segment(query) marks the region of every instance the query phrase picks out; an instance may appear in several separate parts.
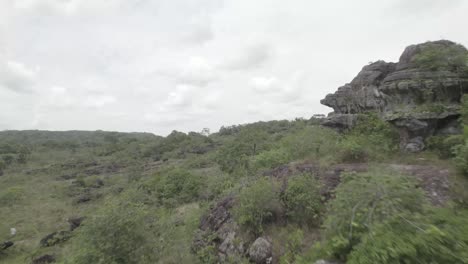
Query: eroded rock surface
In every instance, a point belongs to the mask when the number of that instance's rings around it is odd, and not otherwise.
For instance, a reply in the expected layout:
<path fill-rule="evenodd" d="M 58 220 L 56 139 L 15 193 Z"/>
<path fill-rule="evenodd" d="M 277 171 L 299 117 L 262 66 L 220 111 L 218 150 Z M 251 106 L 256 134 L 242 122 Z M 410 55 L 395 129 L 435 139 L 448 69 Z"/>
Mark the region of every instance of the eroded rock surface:
<path fill-rule="evenodd" d="M 342 130 L 353 126 L 358 114 L 369 111 L 376 112 L 384 119 L 390 122 L 398 128 L 400 132 L 402 149 L 417 151 L 421 150 L 421 145 L 415 145 L 413 138 L 418 137 L 426 138 L 431 135 L 440 134 L 455 134 L 461 132 L 456 121 L 459 115 L 461 95 L 468 92 L 468 73 L 457 68 L 431 69 L 425 68 L 415 62 L 415 58 L 424 51 L 430 49 L 456 49 L 466 52 L 465 48 L 453 42 L 445 40 L 429 42 L 407 47 L 396 64 L 383 61 L 378 61 L 365 66 L 351 82 L 341 87 L 334 93 L 326 96 L 321 103 L 335 110 L 323 121 L 323 125 Z"/>

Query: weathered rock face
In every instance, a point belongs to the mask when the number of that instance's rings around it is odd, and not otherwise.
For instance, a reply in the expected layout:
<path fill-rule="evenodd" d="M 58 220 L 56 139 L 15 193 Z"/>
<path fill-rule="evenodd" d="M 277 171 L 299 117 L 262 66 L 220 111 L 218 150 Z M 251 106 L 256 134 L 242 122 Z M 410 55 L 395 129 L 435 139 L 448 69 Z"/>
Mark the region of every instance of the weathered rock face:
<path fill-rule="evenodd" d="M 460 101 L 463 94 L 468 92 L 468 73 L 456 67 L 427 68 L 416 62 L 418 55 L 429 50 L 455 49 L 462 53 L 467 52 L 464 47 L 447 40 L 440 40 L 407 47 L 401 56 L 398 63 L 389 63 L 382 61 L 378 61 L 365 66 L 357 76 L 350 83 L 338 88 L 335 93 L 327 95 L 320 103 L 333 108 L 334 112 L 323 121 L 323 125 L 342 130 L 353 126 L 357 114 L 369 111 L 376 112 L 384 119 L 395 125 L 400 130 L 403 150 L 414 137 L 425 137 L 436 134 L 454 134 L 460 132 L 456 120 L 459 115 Z"/>

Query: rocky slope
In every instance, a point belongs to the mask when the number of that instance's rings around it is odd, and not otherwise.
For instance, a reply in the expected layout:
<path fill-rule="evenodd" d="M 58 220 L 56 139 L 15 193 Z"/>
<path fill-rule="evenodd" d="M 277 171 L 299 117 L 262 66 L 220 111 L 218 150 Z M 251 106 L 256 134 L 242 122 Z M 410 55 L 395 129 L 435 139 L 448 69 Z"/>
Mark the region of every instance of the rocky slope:
<path fill-rule="evenodd" d="M 323 125 L 341 129 L 345 129 L 353 125 L 357 118 L 358 114 L 369 111 L 378 113 L 380 117 L 390 122 L 397 127 L 400 133 L 402 148 L 408 151 L 418 151 L 424 149 L 424 139 L 432 135 L 439 135 L 456 134 L 460 132 L 458 122 L 460 101 L 463 94 L 468 92 L 468 73 L 466 69 L 466 58 L 467 50 L 463 46 L 447 40 L 439 40 L 410 46 L 406 48 L 397 63 L 378 61 L 365 66 L 351 82 L 339 88 L 335 93 L 327 95 L 320 103 L 333 108 L 334 112 L 330 114 L 324 121 Z"/>

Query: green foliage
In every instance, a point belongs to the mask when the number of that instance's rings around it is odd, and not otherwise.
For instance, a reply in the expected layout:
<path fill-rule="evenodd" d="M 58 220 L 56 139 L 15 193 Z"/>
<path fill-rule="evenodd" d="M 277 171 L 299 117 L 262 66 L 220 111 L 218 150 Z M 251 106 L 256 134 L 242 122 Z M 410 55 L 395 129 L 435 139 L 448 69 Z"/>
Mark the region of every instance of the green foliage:
<path fill-rule="evenodd" d="M 238 203 L 234 209 L 234 214 L 238 223 L 246 228 L 256 234 L 261 234 L 263 231 L 264 224 L 274 219 L 275 213 L 279 211 L 279 202 L 278 195 L 279 189 L 276 183 L 266 178 L 262 178 L 253 183 L 252 185 L 243 189 L 239 195 Z"/>
<path fill-rule="evenodd" d="M 468 231 L 466 228 L 468 225 L 468 216 L 467 212 L 457 213 L 451 212 L 450 209 L 436 209 L 435 212 L 426 215 L 414 214 L 397 214 L 385 222 L 376 226 L 372 233 L 365 236 L 363 240 L 350 255 L 347 263 L 353 264 L 394 263 L 468 263 Z"/>
<path fill-rule="evenodd" d="M 418 67 L 429 70 L 434 71 L 442 70 L 446 70 L 458 72 L 467 70 L 468 52 L 464 46 L 458 44 L 456 45 L 447 46 L 435 45 L 431 45 L 426 47 L 414 57 L 413 61 Z"/>
<path fill-rule="evenodd" d="M 354 127 L 349 131 L 345 135 L 339 146 L 340 148 L 340 157 L 341 161 L 352 162 L 371 160 L 382 160 L 398 148 L 399 137 L 397 131 L 391 127 L 389 123 L 382 120 L 376 114 L 371 113 L 360 115 Z"/>
<path fill-rule="evenodd" d="M 254 157 L 253 161 L 254 167 L 258 169 L 261 168 L 273 168 L 287 163 L 290 161 L 290 157 L 288 153 L 283 149 L 279 148 L 281 149 L 274 149 L 267 151 L 265 151 L 261 153 Z"/>
<path fill-rule="evenodd" d="M 223 171 L 230 173 L 247 171 L 250 167 L 250 157 L 253 157 L 261 152 L 269 149 L 268 135 L 265 131 L 252 128 L 244 128 L 238 133 L 236 135 L 235 139 L 227 143 L 219 149 L 216 159 L 217 162 Z"/>
<path fill-rule="evenodd" d="M 303 242 L 304 238 L 304 232 L 300 229 L 295 229 L 295 230 L 291 232 L 288 236 L 286 243 L 286 251 L 283 256 L 281 256 L 280 260 L 280 264 L 284 264 L 295 263 L 297 258 L 301 252 Z"/>
<path fill-rule="evenodd" d="M 151 247 L 152 243 L 148 241 L 147 234 L 149 230 L 148 223 L 145 221 L 146 215 L 144 208 L 137 204 L 119 204 L 111 203 L 106 205 L 103 209 L 87 220 L 78 231 L 77 236 L 74 240 L 75 255 L 70 259 L 69 263 L 79 264 L 98 263 L 128 264 L 135 263 L 150 263 L 154 256 L 151 252 Z"/>
<path fill-rule="evenodd" d="M 455 156 L 455 162 L 458 168 L 466 175 L 468 175 L 468 95 L 464 95 L 462 99 L 461 118 L 461 123 L 464 128 L 464 133 L 463 137 L 464 141 L 463 143 L 457 146 L 453 147 L 453 149 Z"/>
<path fill-rule="evenodd" d="M 179 204 L 197 201 L 200 196 L 200 192 L 202 188 L 202 182 L 200 177 L 187 170 L 179 168 L 173 168 L 162 172 L 154 179 L 150 183 L 150 188 L 154 191 L 156 196 L 162 204 L 169 206 L 174 206 Z"/>
<path fill-rule="evenodd" d="M 337 133 L 332 130 L 318 126 L 309 126 L 285 136 L 281 141 L 280 144 L 284 150 L 288 153 L 291 159 L 302 159 L 307 158 L 322 159 L 335 154 L 338 149 L 338 145 L 339 137 Z"/>
<path fill-rule="evenodd" d="M 454 148 L 455 157 L 454 159 L 457 166 L 459 170 L 463 172 L 466 175 L 468 175 L 468 141 L 465 141 L 465 144 L 459 145 L 455 147 Z"/>
<path fill-rule="evenodd" d="M 374 225 L 383 221 L 396 214 L 403 212 L 421 212 L 425 203 L 425 198 L 423 192 L 416 188 L 416 182 L 411 178 L 388 171 L 376 170 L 365 173 L 353 173 L 342 176 L 342 182 L 336 190 L 336 198 L 330 202 L 330 208 L 325 223 L 327 241 L 325 245 L 325 249 L 326 255 L 341 259 L 346 259 L 347 254 L 361 241 L 362 236 L 372 231 Z"/>
<path fill-rule="evenodd" d="M 288 185 L 281 198 L 285 206 L 288 217 L 292 222 L 295 222 L 300 224 L 313 225 L 317 224 L 320 216 L 323 210 L 323 204 L 322 197 L 320 193 L 320 185 L 319 181 L 315 179 L 313 175 L 309 174 L 301 174 L 293 177 L 288 180 Z"/>
<path fill-rule="evenodd" d="M 453 135 L 451 136 L 433 136 L 428 138 L 427 141 L 427 148 L 430 150 L 435 152 L 441 158 L 445 159 L 453 157 L 455 154 L 454 152 L 457 145 L 463 144 L 463 137 L 460 135 Z"/>

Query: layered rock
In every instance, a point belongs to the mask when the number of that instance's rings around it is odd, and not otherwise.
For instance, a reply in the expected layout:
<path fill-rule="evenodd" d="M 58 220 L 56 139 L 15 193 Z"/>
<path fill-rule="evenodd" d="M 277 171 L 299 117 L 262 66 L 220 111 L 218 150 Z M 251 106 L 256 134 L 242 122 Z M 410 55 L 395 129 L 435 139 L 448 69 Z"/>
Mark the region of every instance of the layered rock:
<path fill-rule="evenodd" d="M 388 63 L 384 61 L 378 61 L 365 66 L 351 82 L 339 88 L 335 93 L 327 95 L 320 103 L 333 108 L 334 112 L 330 114 L 324 121 L 324 125 L 342 130 L 353 126 L 358 114 L 371 111 L 376 112 L 384 119 L 390 122 L 399 129 L 402 141 L 402 147 L 406 148 L 408 143 L 412 144 L 407 150 L 420 150 L 425 146 L 415 146 L 422 141 L 415 138 L 421 137 L 422 139 L 435 134 L 455 134 L 460 132 L 457 121 L 459 116 L 460 102 L 462 95 L 468 92 L 468 72 L 464 69 L 450 65 L 452 57 L 442 58 L 448 65 L 423 67 L 417 60 L 419 55 L 427 51 L 448 50 L 447 54 L 442 52 L 434 59 L 441 59 L 440 54 L 450 56 L 455 52 L 466 54 L 465 48 L 453 42 L 444 40 L 408 46 L 401 56 L 398 63 Z"/>

